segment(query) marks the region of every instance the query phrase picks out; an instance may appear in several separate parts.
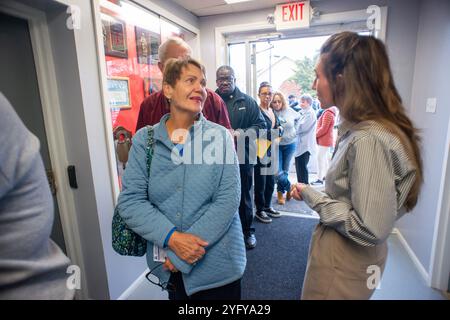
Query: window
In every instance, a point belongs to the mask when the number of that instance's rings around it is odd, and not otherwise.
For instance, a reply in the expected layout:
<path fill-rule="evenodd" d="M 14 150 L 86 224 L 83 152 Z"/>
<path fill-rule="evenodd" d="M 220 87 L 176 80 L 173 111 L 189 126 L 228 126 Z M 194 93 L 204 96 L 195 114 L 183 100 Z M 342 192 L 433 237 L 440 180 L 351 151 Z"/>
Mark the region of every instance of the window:
<path fill-rule="evenodd" d="M 236 81 L 236 85 L 242 92 L 247 93 L 246 86 L 246 65 L 245 61 L 246 53 L 245 43 L 240 43 L 236 44 L 229 44 L 229 64 L 233 69 L 235 73 Z"/>

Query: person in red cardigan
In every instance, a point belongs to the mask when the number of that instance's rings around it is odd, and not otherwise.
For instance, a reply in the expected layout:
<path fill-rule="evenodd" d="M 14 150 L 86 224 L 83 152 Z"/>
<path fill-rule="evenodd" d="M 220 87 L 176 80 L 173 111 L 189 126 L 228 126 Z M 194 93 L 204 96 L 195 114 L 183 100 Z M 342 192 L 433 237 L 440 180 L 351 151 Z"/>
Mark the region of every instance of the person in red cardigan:
<path fill-rule="evenodd" d="M 160 122 L 163 115 L 169 113 L 169 105 L 162 91 L 151 93 L 141 104 L 136 128 L 136 132 L 141 128 L 147 125 L 153 125 Z M 207 93 L 207 97 L 202 112 L 206 119 L 223 126 L 228 129 L 231 129 L 231 126 L 227 108 L 224 102 L 220 96 L 210 89 L 206 89 Z M 192 51 L 188 44 L 180 38 L 176 37 L 171 37 L 160 46 L 158 51 L 159 59 L 158 67 L 163 72 L 165 62 L 171 58 L 178 58 L 190 56 Z"/>
<path fill-rule="evenodd" d="M 318 120 L 316 132 L 316 139 L 318 147 L 318 153 L 317 157 L 318 165 L 318 179 L 311 184 L 315 185 L 322 184 L 329 166 L 329 148 L 334 146 L 335 141 L 334 132 L 334 128 L 336 120 L 336 115 L 337 111 L 335 107 L 332 107 L 327 109 L 323 112 Z"/>

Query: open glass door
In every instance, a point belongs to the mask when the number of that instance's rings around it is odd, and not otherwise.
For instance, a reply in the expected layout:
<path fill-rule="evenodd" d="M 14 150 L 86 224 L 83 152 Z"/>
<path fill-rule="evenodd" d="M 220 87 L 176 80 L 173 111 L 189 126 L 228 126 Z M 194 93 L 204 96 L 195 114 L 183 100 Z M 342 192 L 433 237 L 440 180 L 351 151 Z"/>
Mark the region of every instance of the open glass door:
<path fill-rule="evenodd" d="M 364 21 L 345 24 L 312 27 L 306 30 L 286 31 L 282 33 L 259 34 L 247 34 L 241 36 L 234 34 L 227 37 L 228 57 L 228 63 L 235 70 L 238 88 L 257 99 L 257 91 L 261 82 L 266 81 L 270 83 L 274 90 L 283 92 L 287 98 L 291 93 L 297 97 L 304 93 L 308 93 L 314 96 L 315 92 L 310 89 L 314 78 L 314 69 L 320 48 L 332 33 L 348 30 L 362 34 L 371 34 Z"/>

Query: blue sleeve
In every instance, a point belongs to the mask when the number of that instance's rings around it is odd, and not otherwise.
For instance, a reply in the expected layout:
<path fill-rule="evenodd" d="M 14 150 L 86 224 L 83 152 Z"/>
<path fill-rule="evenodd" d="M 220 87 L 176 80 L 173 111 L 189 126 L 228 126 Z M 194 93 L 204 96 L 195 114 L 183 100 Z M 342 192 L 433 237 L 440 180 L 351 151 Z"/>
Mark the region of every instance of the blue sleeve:
<path fill-rule="evenodd" d="M 164 241 L 164 248 L 167 248 L 168 244 L 168 242 L 172 234 L 176 231 L 176 227 L 175 227 L 170 231 L 169 232 Z"/>
<path fill-rule="evenodd" d="M 164 242 L 168 234 L 175 226 L 163 213 L 150 203 L 148 199 L 148 185 L 149 181 L 147 169 L 147 153 L 146 149 L 148 137 L 148 131 L 146 126 L 137 132 L 133 138 L 133 142 L 126 168 L 122 180 L 122 192 L 120 193 L 117 205 L 121 216 L 129 227 L 138 234 L 147 240 L 152 242 L 160 247 L 164 247 Z"/>

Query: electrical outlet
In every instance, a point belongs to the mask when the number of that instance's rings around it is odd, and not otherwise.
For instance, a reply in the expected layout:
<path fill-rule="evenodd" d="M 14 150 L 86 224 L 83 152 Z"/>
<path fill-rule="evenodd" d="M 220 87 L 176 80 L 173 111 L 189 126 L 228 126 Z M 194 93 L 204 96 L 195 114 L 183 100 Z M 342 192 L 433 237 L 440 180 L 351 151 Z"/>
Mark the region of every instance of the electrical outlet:
<path fill-rule="evenodd" d="M 436 108 L 437 100 L 436 98 L 429 98 L 427 99 L 426 108 L 426 112 L 429 113 L 434 113 L 436 112 Z"/>

